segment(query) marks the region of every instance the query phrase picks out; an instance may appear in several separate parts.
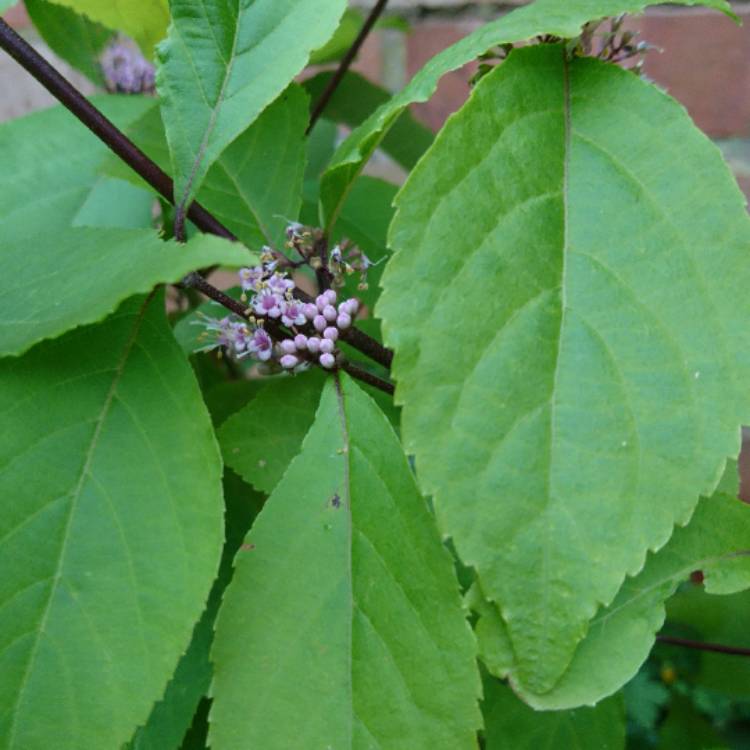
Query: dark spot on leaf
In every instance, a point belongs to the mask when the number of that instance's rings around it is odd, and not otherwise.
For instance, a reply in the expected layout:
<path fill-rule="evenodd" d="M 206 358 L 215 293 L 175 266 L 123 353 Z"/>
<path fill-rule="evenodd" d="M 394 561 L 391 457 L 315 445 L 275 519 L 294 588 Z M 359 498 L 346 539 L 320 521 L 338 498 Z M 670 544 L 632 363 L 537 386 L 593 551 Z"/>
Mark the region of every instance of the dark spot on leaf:
<path fill-rule="evenodd" d="M 335 492 L 333 496 L 331 499 L 331 506 L 337 509 L 341 507 L 341 501 L 339 495 Z"/>
<path fill-rule="evenodd" d="M 698 570 L 692 572 L 690 576 L 691 582 L 697 585 L 702 584 L 704 579 L 704 575 L 702 571 Z"/>
<path fill-rule="evenodd" d="M 251 551 L 255 549 L 255 545 L 253 544 L 244 544 L 239 548 L 243 551 Z"/>

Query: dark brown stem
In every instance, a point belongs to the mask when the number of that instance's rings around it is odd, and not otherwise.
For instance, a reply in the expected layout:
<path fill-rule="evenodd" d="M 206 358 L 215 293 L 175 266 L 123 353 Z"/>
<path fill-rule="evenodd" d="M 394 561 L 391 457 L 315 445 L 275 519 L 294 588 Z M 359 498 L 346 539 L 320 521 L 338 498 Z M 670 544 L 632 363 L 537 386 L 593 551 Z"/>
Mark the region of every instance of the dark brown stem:
<path fill-rule="evenodd" d="M 658 635 L 657 639 L 660 643 L 692 649 L 723 654 L 739 656 L 750 657 L 750 648 L 734 647 L 716 643 L 696 641 L 672 636 Z"/>
<path fill-rule="evenodd" d="M 0 46 L 127 164 L 170 203 L 174 204 L 173 180 L 109 120 L 4 21 L 0 18 Z M 197 202 L 192 202 L 186 215 L 201 231 L 233 240 L 238 239 L 210 213 Z M 347 340 L 352 346 L 382 365 L 388 367 L 393 354 L 362 332 L 351 329 Z M 296 289 L 296 296 L 309 302 L 309 296 Z M 176 227 L 175 235 L 183 236 L 182 228 Z"/>
<path fill-rule="evenodd" d="M 369 34 L 387 5 L 388 0 L 378 0 L 365 21 L 358 35 L 341 61 L 337 69 L 324 90 L 315 104 L 312 111 L 307 131 L 308 135 L 325 109 Z"/>
<path fill-rule="evenodd" d="M 115 153 L 168 201 L 173 202 L 173 181 L 150 159 L 33 48 L 0 18 L 0 46 L 37 80 Z M 198 203 L 192 203 L 187 216 L 203 231 L 230 239 L 236 239 L 232 233 Z"/>
<path fill-rule="evenodd" d="M 348 373 L 352 377 L 377 388 L 382 391 L 390 395 L 394 394 L 394 387 L 392 383 L 384 380 L 364 369 L 355 363 L 346 361 L 342 364 L 341 369 Z"/>

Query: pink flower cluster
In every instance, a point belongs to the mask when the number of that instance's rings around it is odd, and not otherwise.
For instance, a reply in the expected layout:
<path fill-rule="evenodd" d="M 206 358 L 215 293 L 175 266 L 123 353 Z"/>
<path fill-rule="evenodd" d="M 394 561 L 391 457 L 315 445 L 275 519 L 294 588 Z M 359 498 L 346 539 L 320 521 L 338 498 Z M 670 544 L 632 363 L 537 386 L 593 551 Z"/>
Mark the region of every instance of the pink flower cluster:
<path fill-rule="evenodd" d="M 230 315 L 218 320 L 202 314 L 200 323 L 213 340 L 198 351 L 224 347 L 238 358 L 251 356 L 261 362 L 275 361 L 283 368 L 289 370 L 303 370 L 314 362 L 329 370 L 336 366 L 337 342 L 342 332 L 350 327 L 359 309 L 358 301 L 352 298 L 337 304 L 337 292 L 329 289 L 318 296 L 314 303 L 302 303 L 293 297 L 294 282 L 277 269 L 278 265 L 269 249 L 265 248 L 261 265 L 240 269 L 239 276 L 244 301 L 249 291 L 253 294 L 249 301 L 249 311 L 255 314 L 246 320 Z M 285 339 L 275 346 L 273 340 L 261 323 L 266 318 L 277 320 L 293 332 L 293 336 Z"/>
<path fill-rule="evenodd" d="M 100 64 L 107 88 L 113 92 L 130 94 L 153 93 L 155 85 L 155 73 L 154 66 L 145 59 L 134 43 L 127 40 L 115 42 L 107 47 L 101 57 Z"/>
<path fill-rule="evenodd" d="M 329 289 L 317 297 L 314 303 L 299 305 L 304 322 L 295 325 L 311 324 L 317 334 L 308 336 L 298 332 L 294 337 L 282 340 L 279 345 L 282 355 L 279 360 L 282 367 L 292 369 L 307 361 L 317 361 L 323 368 L 330 369 L 336 365 L 336 344 L 341 332 L 349 328 L 359 309 L 359 302 L 353 298 L 337 304 L 337 293 L 333 290 Z"/>

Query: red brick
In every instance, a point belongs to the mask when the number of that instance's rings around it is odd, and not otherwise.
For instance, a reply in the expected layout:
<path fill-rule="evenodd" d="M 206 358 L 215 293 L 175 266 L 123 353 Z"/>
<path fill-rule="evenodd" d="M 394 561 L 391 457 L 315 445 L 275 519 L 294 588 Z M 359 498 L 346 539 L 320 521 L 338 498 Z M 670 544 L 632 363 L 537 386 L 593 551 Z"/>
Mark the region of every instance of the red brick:
<path fill-rule="evenodd" d="M 719 13 L 701 9 L 656 9 L 646 14 L 640 21 L 643 39 L 664 49 L 663 53 L 653 52 L 648 55 L 644 69 L 646 74 L 684 104 L 697 124 L 712 137 L 742 136 L 750 134 L 750 9 L 739 5 L 735 8 L 745 22 L 741 28 Z"/>
<path fill-rule="evenodd" d="M 25 8 L 21 2 L 19 4 L 11 8 L 3 15 L 3 19 L 10 25 L 16 28 L 22 28 L 30 25 L 30 21 L 26 12 Z"/>
<path fill-rule="evenodd" d="M 479 26 L 479 21 L 449 21 L 427 21 L 416 24 L 407 40 L 407 76 L 410 80 L 424 65 L 427 61 L 442 50 L 458 41 Z M 447 117 L 462 106 L 469 93 L 469 81 L 476 69 L 477 64 L 473 63 L 443 77 L 435 94 L 430 101 L 413 107 L 416 117 L 434 130 L 439 129 Z"/>

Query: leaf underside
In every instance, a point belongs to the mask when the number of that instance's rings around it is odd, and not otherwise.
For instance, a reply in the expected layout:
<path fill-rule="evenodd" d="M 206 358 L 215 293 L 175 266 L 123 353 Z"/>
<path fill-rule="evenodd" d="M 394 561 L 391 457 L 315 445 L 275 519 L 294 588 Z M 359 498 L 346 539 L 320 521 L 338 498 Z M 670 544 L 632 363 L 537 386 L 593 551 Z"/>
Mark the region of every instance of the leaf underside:
<path fill-rule="evenodd" d="M 566 60 L 561 45 L 520 49 L 480 82 L 466 107 L 451 119 L 400 194 L 390 239 L 395 253 L 383 277 L 384 292 L 376 312 L 382 319 L 386 342 L 395 349 L 396 401 L 404 406 L 402 427 L 407 452 L 414 453 L 424 492 L 434 495 L 439 522 L 465 563 L 476 568 L 485 595 L 500 606 L 517 658 L 518 680 L 536 694 L 550 690 L 563 673 L 598 606 L 612 601 L 626 574 L 637 574 L 649 549 L 657 549 L 669 539 L 675 524 L 687 522 L 700 496 L 713 492 L 728 457 L 739 453 L 739 426 L 750 418 L 750 404 L 743 385 L 750 378 L 748 221 L 742 196 L 715 147 L 695 128 L 680 105 L 632 74 L 591 59 Z"/>
<path fill-rule="evenodd" d="M 149 305 L 140 297 L 130 300 L 104 322 L 34 348 L 23 357 L 0 361 L 0 407 L 4 429 L 0 435 L 0 745 L 8 750 L 97 750 L 120 747 L 146 718 L 153 704 L 162 694 L 203 607 L 217 569 L 222 543 L 221 465 L 210 423 L 189 365 L 172 338 L 163 310 L 163 296 L 157 295 Z"/>
<path fill-rule="evenodd" d="M 285 750 L 290 747 L 424 749 L 429 748 L 476 748 L 475 731 L 480 722 L 476 702 L 480 687 L 474 659 L 474 644 L 462 611 L 450 558 L 441 544 L 428 509 L 417 489 L 395 434 L 372 400 L 344 375 L 341 385 L 329 377 L 315 420 L 301 449 L 259 516 L 236 559 L 236 570 L 220 611 L 212 656 L 215 668 L 209 745 L 217 750 L 251 747 Z"/>

